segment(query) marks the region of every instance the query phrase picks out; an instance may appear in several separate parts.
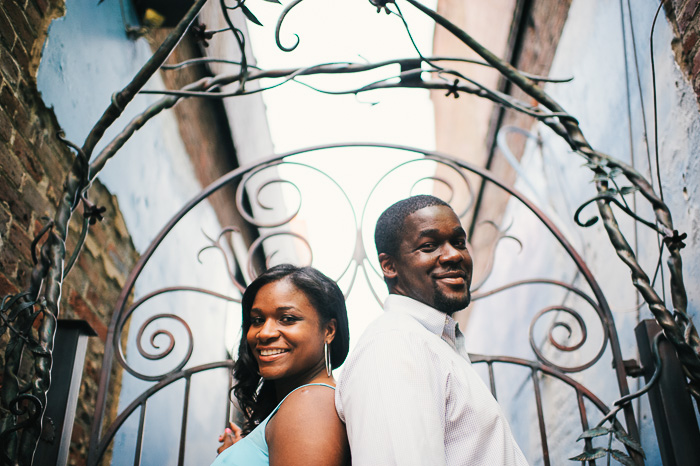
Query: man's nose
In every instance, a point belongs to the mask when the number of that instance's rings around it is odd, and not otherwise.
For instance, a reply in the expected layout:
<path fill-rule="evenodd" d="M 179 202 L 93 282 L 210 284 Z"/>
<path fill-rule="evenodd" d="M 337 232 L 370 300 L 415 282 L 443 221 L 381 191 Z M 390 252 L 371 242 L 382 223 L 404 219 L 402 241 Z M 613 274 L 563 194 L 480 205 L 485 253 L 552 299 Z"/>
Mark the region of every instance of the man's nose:
<path fill-rule="evenodd" d="M 447 242 L 443 247 L 441 251 L 440 260 L 443 262 L 460 262 L 464 260 L 463 251 L 458 249 L 451 244 Z"/>

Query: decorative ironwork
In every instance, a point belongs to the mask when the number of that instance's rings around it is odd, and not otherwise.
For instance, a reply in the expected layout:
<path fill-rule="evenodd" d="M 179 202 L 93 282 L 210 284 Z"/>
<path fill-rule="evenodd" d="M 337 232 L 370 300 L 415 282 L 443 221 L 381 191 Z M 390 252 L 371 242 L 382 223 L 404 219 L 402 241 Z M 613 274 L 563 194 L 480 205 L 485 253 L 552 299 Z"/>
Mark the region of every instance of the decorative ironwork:
<path fill-rule="evenodd" d="M 217 31 L 199 31 L 199 35 L 208 39 L 217 33 L 232 32 L 242 54 L 237 73 L 204 78 L 177 91 L 141 91 L 144 84 L 161 66 L 196 18 L 206 0 L 196 0 L 188 12 L 150 59 L 125 88 L 113 95 L 112 102 L 92 129 L 81 147 L 66 141 L 77 153 L 53 220 L 48 221 L 32 245 L 32 252 L 44 238 L 26 291 L 2 300 L 0 332 L 10 331 L 11 341 L 6 353 L 1 400 L 7 415 L 0 423 L 0 445 L 3 461 L 29 465 L 38 439 L 50 381 L 51 356 L 62 283 L 84 243 L 90 225 L 100 219 L 104 210 L 86 200 L 90 183 L 130 137 L 158 113 L 175 105 L 181 98 L 194 97 L 219 99 L 259 92 L 294 81 L 315 89 L 299 79 L 307 75 L 357 73 L 397 64 L 404 70 L 392 80 L 386 79 L 345 91 L 317 91 L 329 94 L 358 94 L 377 89 L 404 88 L 439 89 L 456 98 L 461 93 L 473 94 L 536 118 L 565 140 L 574 151 L 586 159 L 593 174 L 598 195 L 577 210 L 577 223 L 588 227 L 595 221 L 579 222 L 579 213 L 594 201 L 609 238 L 619 257 L 632 273 L 632 280 L 677 352 L 696 400 L 700 400 L 700 338 L 687 312 L 687 298 L 683 282 L 681 251 L 685 236 L 674 229 L 670 210 L 649 181 L 632 167 L 592 148 L 575 120 L 537 84 L 548 79 L 522 73 L 490 52 L 459 27 L 415 0 L 405 0 L 472 49 L 485 61 L 480 63 L 493 68 L 536 101 L 532 105 L 489 88 L 446 66 L 463 58 L 425 57 L 417 50 L 419 57 L 366 64 L 329 63 L 294 69 L 263 70 L 248 64 L 245 52 L 245 35 L 233 25 L 229 11 L 239 8 L 254 23 L 257 19 L 241 0 L 230 6 L 223 0 L 219 2 L 227 28 Z M 143 256 L 120 296 L 110 327 L 101 384 L 92 436 L 101 443 L 90 450 L 90 465 L 103 451 L 110 436 L 100 438 L 100 426 L 112 358 L 136 377 L 161 382 L 182 374 L 192 350 L 169 372 L 155 377 L 141 373 L 127 365 L 118 342 L 125 323 L 141 302 L 124 311 L 125 304 L 136 277 L 165 236 L 186 212 L 224 185 L 254 174 L 252 170 L 264 169 L 298 153 L 330 148 L 325 146 L 269 158 L 262 165 L 236 170 L 208 187 L 202 194 L 188 203 L 162 231 Z M 595 298 L 585 298 L 601 318 L 606 340 L 592 363 L 599 359 L 607 343 L 612 350 L 621 396 L 629 395 L 617 338 L 604 296 L 580 257 L 557 228 L 536 206 L 483 170 L 437 153 L 385 145 L 372 145 L 422 153 L 429 160 L 475 173 L 510 193 L 536 215 L 555 236 L 585 279 Z M 672 311 L 657 294 L 620 229 L 613 205 L 621 212 L 660 234 L 669 257 Z M 134 119 L 90 162 L 96 145 L 138 92 L 161 93 L 165 96 Z M 364 250 L 361 233 L 357 235 L 352 257 L 339 279 L 348 277 L 351 289 L 360 268 L 369 282 L 372 263 Z M 65 239 L 72 213 L 82 201 L 84 208 L 82 237 L 66 264 Z M 152 333 L 150 342 L 158 352 L 151 353 L 139 347 L 141 356 L 157 360 L 166 357 L 175 346 L 174 335 L 160 328 Z M 586 328 L 576 311 L 559 304 L 540 311 L 537 317 L 557 311 L 573 317 L 583 335 L 577 344 L 561 344 L 549 333 L 552 346 L 568 353 L 586 342 Z M 654 210 L 654 221 L 639 218 L 628 206 L 623 196 L 636 189 Z M 26 349 L 35 356 L 30 386 L 22 388 L 18 373 L 21 356 Z M 267 225 L 247 212 L 236 195 L 240 212 L 259 227 L 276 228 L 287 224 L 297 213 Z M 379 10 L 403 19 L 398 3 L 393 0 L 369 0 Z M 282 46 L 279 36 L 284 17 L 302 0 L 294 0 L 283 9 L 275 29 L 279 48 L 289 51 L 295 48 Z M 638 439 L 632 408 L 627 402 L 623 409 L 629 434 Z M 251 254 L 267 239 L 291 232 L 268 231 L 251 248 Z M 264 79 L 279 79 L 273 86 L 254 88 L 245 84 Z M 166 349 L 159 349 L 154 342 L 158 334 L 169 339 Z M 150 322 L 168 317 L 185 323 L 174 314 L 165 313 L 152 317 Z M 365 211 L 358 218 L 352 210 L 356 229 L 360 233 Z M 533 349 L 543 365 L 549 362 L 534 343 Z M 558 370 L 574 371 L 592 362 L 572 368 L 554 365 Z M 569 322 L 560 322 L 556 328 L 572 331 Z M 286 182 L 280 179 L 259 186 L 257 193 L 272 183 Z M 332 147 L 366 147 L 370 145 L 349 144 Z M 223 86 L 236 85 L 234 91 L 222 92 Z M 639 462 L 638 452 L 632 447 L 630 455 Z M 630 186 L 618 186 L 620 178 L 626 179 Z M 186 288 L 154 291 L 158 294 Z M 145 326 L 138 331 L 139 338 L 145 333 Z M 36 331 L 31 328 L 36 320 L 39 325 Z"/>
<path fill-rule="evenodd" d="M 363 276 L 378 301 L 382 286 L 381 276 L 365 246 L 363 239 L 366 226 L 373 227 L 373 219 L 368 217 L 369 208 L 388 186 L 387 179 L 399 173 L 404 181 L 404 191 L 400 190 L 392 183 L 392 196 L 398 198 L 412 194 L 418 180 L 426 178 L 421 174 L 410 180 L 401 172 L 414 164 L 440 164 L 458 172 L 457 180 L 468 186 L 468 173 L 475 174 L 503 189 L 525 206 L 547 227 L 584 278 L 592 296 L 577 287 L 556 280 L 531 278 L 474 294 L 475 302 L 520 286 L 553 286 L 575 295 L 594 311 L 603 336 L 600 348 L 595 349 L 590 359 L 573 367 L 555 363 L 536 341 L 532 330 L 542 317 L 554 312 L 573 316 L 581 334 L 580 340 L 570 344 L 556 338 L 557 328 L 573 331 L 570 323 L 560 319 L 554 321 L 548 331 L 549 346 L 565 353 L 572 353 L 581 349 L 587 341 L 587 324 L 580 310 L 559 303 L 534 313 L 531 328 L 530 343 L 537 362 L 511 356 L 488 356 L 474 355 L 474 362 L 484 361 L 488 363 L 493 390 L 496 391 L 492 365 L 496 363 L 516 364 L 530 368 L 535 391 L 545 464 L 549 464 L 549 448 L 546 443 L 546 420 L 543 413 L 539 381 L 543 374 L 559 379 L 576 388 L 579 398 L 579 413 L 584 430 L 588 429 L 589 414 L 581 407 L 583 398 L 590 400 L 604 416 L 611 412 L 594 394 L 567 375 L 588 369 L 599 361 L 607 348 L 611 350 L 620 393 L 623 397 L 629 395 L 624 365 L 610 309 L 597 283 L 579 255 L 550 219 L 529 200 L 485 170 L 436 152 L 388 144 L 350 143 L 318 146 L 273 156 L 255 165 L 237 169 L 215 181 L 189 202 L 161 231 L 128 277 L 114 312 L 109 332 L 110 337 L 103 364 L 94 426 L 99 426 L 104 412 L 110 372 L 115 363 L 140 380 L 156 382 L 158 388 L 183 376 L 188 360 L 192 353 L 192 334 L 188 328 L 186 342 L 176 342 L 172 333 L 160 329 L 150 332 L 149 341 L 157 351 L 152 353 L 142 348 L 142 339 L 149 324 L 166 317 L 187 325 L 182 318 L 175 315 L 158 313 L 145 319 L 135 335 L 139 355 L 149 360 L 161 360 L 179 344 L 185 344 L 185 355 L 171 371 L 158 375 L 145 374 L 129 365 L 122 351 L 122 333 L 135 312 L 151 299 L 164 293 L 177 292 L 198 292 L 237 303 L 237 299 L 198 288 L 180 286 L 154 290 L 127 307 L 127 300 L 139 278 L 163 241 L 188 214 L 210 196 L 228 185 L 236 185 L 239 193 L 247 190 L 261 209 L 273 210 L 280 206 L 270 204 L 259 196 L 264 189 L 283 181 L 291 186 L 299 196 L 289 208 L 291 215 L 280 211 L 278 220 L 260 220 L 248 212 L 251 221 L 270 230 L 249 247 L 248 256 L 264 241 L 272 237 L 288 235 L 301 239 L 310 252 L 309 259 L 313 264 L 313 243 L 293 230 L 293 221 L 301 211 L 307 192 L 293 180 L 282 180 L 278 175 L 282 167 L 288 166 L 313 171 L 329 181 L 338 191 L 338 198 L 348 205 L 349 216 L 356 231 L 356 242 L 346 264 L 339 264 L 340 274 L 334 278 L 342 284 L 346 296 L 350 295 L 359 277 Z M 337 167 L 345 160 L 334 150 L 342 148 L 377 148 L 417 155 L 382 174 L 361 203 L 362 209 L 356 212 L 342 185 L 323 171 L 304 162 L 302 157 L 308 153 L 323 152 L 338 159 Z M 104 436 L 94 436 L 88 464 L 97 464 L 117 430 L 136 409 L 143 406 L 155 389 L 151 387 L 132 402 L 106 430 Z M 631 407 L 628 403 L 615 410 L 610 419 L 617 431 L 637 437 L 637 429 Z M 215 241 L 206 235 L 209 244 L 202 250 L 217 249 L 225 256 L 227 252 L 220 241 L 231 229 L 225 228 Z M 456 209 L 463 218 L 469 215 L 474 205 L 466 200 L 467 208 Z M 626 429 L 613 417 L 620 410 L 625 412 Z M 167 336 L 165 344 L 155 346 L 156 335 Z M 459 190 L 445 178 L 439 178 L 453 191 Z M 143 435 L 143 424 L 140 420 L 139 436 Z M 266 250 L 269 257 L 274 255 L 274 250 Z M 186 440 L 184 434 L 180 441 L 182 446 Z M 243 195 L 238 194 L 237 199 L 242 202 Z M 245 211 L 242 203 L 237 207 Z"/>

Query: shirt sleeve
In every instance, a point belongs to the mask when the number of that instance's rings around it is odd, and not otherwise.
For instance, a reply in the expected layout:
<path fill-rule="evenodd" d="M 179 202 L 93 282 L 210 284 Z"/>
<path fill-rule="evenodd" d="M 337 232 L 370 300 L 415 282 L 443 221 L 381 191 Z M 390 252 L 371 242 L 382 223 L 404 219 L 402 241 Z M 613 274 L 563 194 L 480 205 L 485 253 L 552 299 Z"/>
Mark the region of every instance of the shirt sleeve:
<path fill-rule="evenodd" d="M 386 332 L 358 345 L 343 371 L 336 398 L 336 403 L 340 417 L 346 422 L 353 466 L 388 465 L 415 466 L 434 465 L 446 465 L 444 438 L 444 387 L 436 367 L 439 363 L 424 343 L 401 332 Z"/>

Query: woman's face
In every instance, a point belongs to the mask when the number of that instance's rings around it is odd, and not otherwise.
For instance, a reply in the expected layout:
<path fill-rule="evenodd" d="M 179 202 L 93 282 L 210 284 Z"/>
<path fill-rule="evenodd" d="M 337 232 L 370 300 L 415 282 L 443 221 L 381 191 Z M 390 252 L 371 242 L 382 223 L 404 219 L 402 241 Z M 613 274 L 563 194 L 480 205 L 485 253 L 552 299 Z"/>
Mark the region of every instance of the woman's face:
<path fill-rule="evenodd" d="M 318 314 L 303 292 L 294 286 L 290 280 L 284 279 L 261 286 L 254 300 L 250 315 L 251 324 L 247 334 L 247 342 L 257 362 L 261 376 L 268 380 L 288 378 L 299 378 L 303 384 L 325 368 L 324 355 L 324 342 L 331 343 L 335 330 L 335 319 L 322 326 Z"/>

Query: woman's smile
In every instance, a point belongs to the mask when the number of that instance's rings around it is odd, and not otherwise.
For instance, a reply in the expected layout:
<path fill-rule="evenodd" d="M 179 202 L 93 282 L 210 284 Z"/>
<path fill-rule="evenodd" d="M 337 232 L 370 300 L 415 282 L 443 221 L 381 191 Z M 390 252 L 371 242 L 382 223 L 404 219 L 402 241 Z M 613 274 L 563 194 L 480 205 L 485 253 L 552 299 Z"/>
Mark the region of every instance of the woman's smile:
<path fill-rule="evenodd" d="M 257 360 L 259 364 L 264 363 L 270 363 L 274 362 L 278 360 L 289 353 L 289 349 L 275 348 L 257 348 L 255 352 Z"/>

